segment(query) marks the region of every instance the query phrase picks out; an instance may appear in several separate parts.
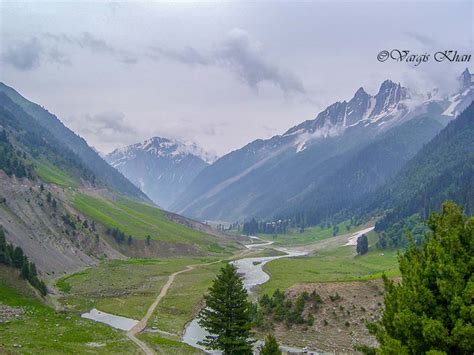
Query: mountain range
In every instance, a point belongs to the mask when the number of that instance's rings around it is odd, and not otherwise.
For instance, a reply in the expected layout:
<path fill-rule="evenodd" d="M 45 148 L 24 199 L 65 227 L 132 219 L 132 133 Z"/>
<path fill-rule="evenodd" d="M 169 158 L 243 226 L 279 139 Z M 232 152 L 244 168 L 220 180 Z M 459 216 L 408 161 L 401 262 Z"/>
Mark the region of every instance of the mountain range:
<path fill-rule="evenodd" d="M 351 204 L 355 203 L 366 194 L 375 191 L 386 182 L 449 122 L 472 102 L 474 93 L 471 73 L 466 69 L 459 79 L 459 89 L 451 95 L 443 97 L 435 90 L 428 95 L 421 95 L 389 80 L 384 81 L 375 95 L 370 95 L 361 87 L 349 101 L 335 102 L 312 119 L 291 128 L 283 134 L 264 140 L 258 139 L 237 150 L 225 155 L 201 171 L 171 206 L 172 211 L 199 219 L 236 221 L 252 217 L 267 218 L 304 212 L 313 223 L 317 223 Z"/>
<path fill-rule="evenodd" d="M 149 196 L 156 204 L 164 208 L 168 208 L 202 170 L 216 159 L 213 155 L 202 150 L 195 144 L 186 144 L 179 141 L 158 137 L 154 137 L 143 142 L 117 149 L 105 156 L 105 160 L 120 172 Z"/>
<path fill-rule="evenodd" d="M 0 83 L 0 228 L 13 248 L 21 248 L 22 253 L 34 262 L 41 277 L 54 278 L 109 259 L 124 259 L 128 257 L 146 257 L 220 254 L 226 250 L 228 240 L 208 226 L 175 214 L 156 208 L 148 196 L 103 159 L 80 137 L 70 130 L 55 116 L 42 107 L 28 100 L 6 85 Z M 4 262 L 4 250 L 0 250 L 0 263 Z"/>

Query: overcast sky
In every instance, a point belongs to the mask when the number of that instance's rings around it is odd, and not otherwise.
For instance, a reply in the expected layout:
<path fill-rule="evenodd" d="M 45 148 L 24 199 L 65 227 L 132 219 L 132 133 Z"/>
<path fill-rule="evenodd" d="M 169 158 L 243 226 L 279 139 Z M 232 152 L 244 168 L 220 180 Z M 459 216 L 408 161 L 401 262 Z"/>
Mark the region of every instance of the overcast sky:
<path fill-rule="evenodd" d="M 386 1 L 356 2 L 266 2 L 260 1 L 205 3 L 179 1 L 166 3 L 93 1 L 89 2 L 0 2 L 0 79 L 31 100 L 44 106 L 103 153 L 156 135 L 194 142 L 220 155 L 238 148 L 255 139 L 282 133 L 294 125 L 314 117 L 329 104 L 338 100 L 350 99 L 360 86 L 375 95 L 381 82 L 388 78 L 419 90 L 427 90 L 433 86 L 448 87 L 467 64 L 427 62 L 416 67 L 412 64 L 376 61 L 380 50 L 398 48 L 422 54 L 442 50 L 457 50 L 473 53 L 473 2 Z"/>

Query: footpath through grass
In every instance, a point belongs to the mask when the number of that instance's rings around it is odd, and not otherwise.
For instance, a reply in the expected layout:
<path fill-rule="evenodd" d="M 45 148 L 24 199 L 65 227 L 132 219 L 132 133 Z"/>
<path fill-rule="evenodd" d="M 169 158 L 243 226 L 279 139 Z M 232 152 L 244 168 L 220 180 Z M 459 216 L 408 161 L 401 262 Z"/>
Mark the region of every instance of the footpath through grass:
<path fill-rule="evenodd" d="M 216 253 L 224 253 L 228 250 L 217 243 L 222 242 L 218 238 L 174 222 L 168 219 L 163 211 L 157 208 L 148 205 L 123 198 L 113 201 L 108 200 L 79 193 L 76 193 L 73 200 L 75 208 L 109 228 L 117 228 L 128 235 L 132 235 L 134 239 L 144 239 L 149 235 L 153 240 L 164 241 L 174 243 L 183 243 L 197 245 L 204 251 Z"/>
<path fill-rule="evenodd" d="M 162 259 L 134 259 L 123 261 L 116 260 L 102 263 L 98 266 L 60 279 L 57 283 L 58 288 L 65 292 L 60 301 L 68 310 L 77 313 L 81 313 L 94 308 L 107 312 L 139 320 L 144 316 L 149 306 L 155 299 L 170 274 L 183 269 L 188 265 L 193 264 L 207 263 L 219 259 L 211 257 L 207 258 L 184 258 Z M 194 299 L 185 299 L 182 306 L 192 307 Z"/>
<path fill-rule="evenodd" d="M 264 266 L 264 270 L 271 275 L 270 281 L 260 286 L 259 291 L 260 294 L 272 294 L 277 288 L 284 290 L 296 284 L 300 283 L 366 280 L 380 278 L 384 272 L 388 276 L 399 276 L 397 252 L 393 250 L 377 250 L 374 246 L 377 237 L 375 233 L 371 232 L 369 236 L 370 249 L 368 253 L 362 256 L 358 256 L 355 250 L 355 246 L 337 246 L 320 251 L 314 256 L 295 258 L 284 258 L 275 260 L 270 262 Z"/>
<path fill-rule="evenodd" d="M 201 301 L 206 293 L 219 269 L 225 265 L 225 262 L 221 262 L 210 265 L 200 266 L 188 272 L 176 276 L 175 280 L 164 299 L 159 304 L 154 314 L 150 320 L 150 327 L 176 334 L 181 334 L 187 322 L 192 320 L 201 307 Z"/>
<path fill-rule="evenodd" d="M 0 353 L 59 354 L 73 353 L 78 354 L 108 354 L 127 353 L 132 354 L 137 353 L 136 346 L 126 337 L 124 332 L 119 331 L 105 325 L 70 314 L 57 312 L 42 303 L 34 297 L 27 284 L 20 279 L 16 270 L 1 266 L 0 271 L 0 306 L 2 304 L 22 310 L 23 314 L 8 321 L 0 323 Z"/>

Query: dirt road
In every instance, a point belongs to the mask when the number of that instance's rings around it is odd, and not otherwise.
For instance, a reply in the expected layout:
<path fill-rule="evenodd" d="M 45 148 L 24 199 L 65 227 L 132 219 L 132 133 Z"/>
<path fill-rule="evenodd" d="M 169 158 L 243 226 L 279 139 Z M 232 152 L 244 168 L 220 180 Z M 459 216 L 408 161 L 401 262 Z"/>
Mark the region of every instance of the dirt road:
<path fill-rule="evenodd" d="M 146 327 L 150 318 L 153 314 L 156 308 L 161 301 L 166 295 L 169 289 L 173 283 L 175 279 L 175 277 L 183 273 L 191 271 L 197 267 L 206 266 L 218 263 L 225 261 L 224 259 L 208 263 L 189 265 L 185 268 L 170 275 L 165 285 L 161 288 L 160 292 L 153 303 L 149 307 L 144 317 L 130 330 L 127 333 L 128 338 L 134 342 L 146 355 L 152 355 L 156 353 L 148 345 L 137 338 L 136 335 L 144 330 Z M 164 354 L 160 349 L 160 353 Z"/>

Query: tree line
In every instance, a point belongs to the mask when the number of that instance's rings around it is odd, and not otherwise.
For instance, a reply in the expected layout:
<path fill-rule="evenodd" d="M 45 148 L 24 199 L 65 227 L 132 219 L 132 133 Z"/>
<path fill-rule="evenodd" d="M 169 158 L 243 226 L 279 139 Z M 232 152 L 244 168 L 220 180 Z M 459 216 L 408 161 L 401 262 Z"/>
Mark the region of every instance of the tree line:
<path fill-rule="evenodd" d="M 248 236 L 251 235 L 255 235 L 260 233 L 263 234 L 285 234 L 287 231 L 291 221 L 289 220 L 265 221 L 257 221 L 254 217 L 248 221 L 243 223 L 242 233 Z"/>
<path fill-rule="evenodd" d="M 44 296 L 47 294 L 47 288 L 44 282 L 38 278 L 36 266 L 33 262 L 30 262 L 28 258 L 24 253 L 21 247 L 15 247 L 6 241 L 5 233 L 3 227 L 0 225 L 0 263 L 6 265 L 14 267 L 20 270 L 21 277 L 26 280 Z"/>
<path fill-rule="evenodd" d="M 120 229 L 116 228 L 109 228 L 106 230 L 106 234 L 113 237 L 115 241 L 119 244 L 122 244 L 126 242 L 130 246 L 133 242 L 133 237 L 130 235 L 128 235 L 121 231 Z M 147 244 L 148 246 L 151 238 L 151 237 L 147 236 Z"/>

